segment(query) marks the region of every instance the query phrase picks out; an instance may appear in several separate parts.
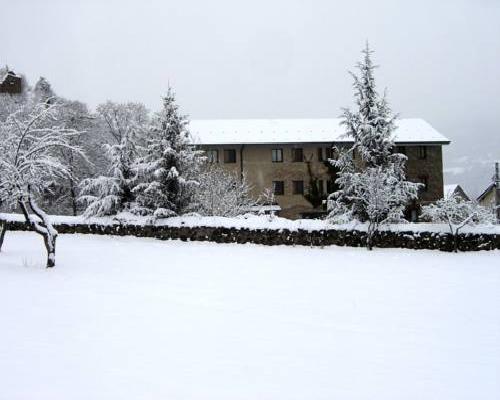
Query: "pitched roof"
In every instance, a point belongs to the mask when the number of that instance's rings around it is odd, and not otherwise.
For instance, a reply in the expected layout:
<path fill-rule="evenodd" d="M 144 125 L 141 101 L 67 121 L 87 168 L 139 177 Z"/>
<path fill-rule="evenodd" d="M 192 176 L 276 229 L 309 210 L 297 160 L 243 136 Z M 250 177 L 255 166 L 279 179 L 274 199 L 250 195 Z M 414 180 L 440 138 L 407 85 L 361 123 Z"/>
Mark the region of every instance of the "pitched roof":
<path fill-rule="evenodd" d="M 450 184 L 448 185 L 444 185 L 443 190 L 444 197 L 445 199 L 450 197 L 456 190 L 459 186 L 458 184 Z"/>
<path fill-rule="evenodd" d="M 349 142 L 348 138 L 343 137 L 345 130 L 340 118 L 334 119 L 238 119 L 216 120 L 192 120 L 189 126 L 191 134 L 195 143 L 209 145 L 232 144 L 260 144 L 283 143 L 329 143 L 343 141 Z M 397 121 L 397 128 L 395 132 L 395 142 L 400 143 L 415 143 L 448 144 L 449 140 L 437 131 L 428 123 L 421 119 L 402 119 Z"/>
<path fill-rule="evenodd" d="M 459 184 L 450 184 L 448 185 L 444 185 L 443 190 L 443 196 L 445 199 L 449 198 L 454 194 L 459 196 L 466 200 L 470 200 L 470 198 L 464 190 Z"/>
<path fill-rule="evenodd" d="M 493 182 L 482 192 L 480 196 L 478 196 L 477 201 L 481 201 L 493 188 L 496 188 L 496 186 L 495 182 Z"/>

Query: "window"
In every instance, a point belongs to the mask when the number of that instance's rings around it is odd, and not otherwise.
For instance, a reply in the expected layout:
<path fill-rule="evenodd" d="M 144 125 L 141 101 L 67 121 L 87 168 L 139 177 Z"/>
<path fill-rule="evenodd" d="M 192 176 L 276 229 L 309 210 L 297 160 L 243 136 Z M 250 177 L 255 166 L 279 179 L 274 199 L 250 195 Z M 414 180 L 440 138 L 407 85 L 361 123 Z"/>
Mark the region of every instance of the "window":
<path fill-rule="evenodd" d="M 303 149 L 301 148 L 295 148 L 293 149 L 292 150 L 292 161 L 295 162 L 303 162 Z"/>
<path fill-rule="evenodd" d="M 327 194 L 329 194 L 334 193 L 337 189 L 335 183 L 336 182 L 332 179 L 331 179 L 327 181 Z"/>
<path fill-rule="evenodd" d="M 324 194 L 324 184 L 323 180 L 318 180 L 317 182 L 317 186 L 319 194 L 322 195 Z"/>
<path fill-rule="evenodd" d="M 236 150 L 234 149 L 225 149 L 224 152 L 224 163 L 236 163 Z"/>
<path fill-rule="evenodd" d="M 293 194 L 298 195 L 303 195 L 304 193 L 304 182 L 302 181 L 292 181 L 293 187 Z"/>
<path fill-rule="evenodd" d="M 427 192 L 428 190 L 428 177 L 423 175 L 418 177 L 419 183 L 422 183 L 424 186 L 420 188 L 420 191 L 423 192 Z"/>
<path fill-rule="evenodd" d="M 426 146 L 419 146 L 418 151 L 418 158 L 421 160 L 425 160 L 427 157 L 427 150 Z"/>
<path fill-rule="evenodd" d="M 219 162 L 218 151 L 217 149 L 211 149 L 213 150 L 209 150 L 206 152 L 207 156 L 207 161 L 210 163 L 217 163 Z"/>
<path fill-rule="evenodd" d="M 272 183 L 274 196 L 275 195 L 284 195 L 284 182 L 282 181 L 273 181 Z"/>
<path fill-rule="evenodd" d="M 398 146 L 396 150 L 398 153 L 406 155 L 406 147 L 404 146 Z"/>
<path fill-rule="evenodd" d="M 281 149 L 272 149 L 272 162 L 283 162 L 283 150 Z"/>
<path fill-rule="evenodd" d="M 326 157 L 324 157 L 328 160 L 329 159 L 333 159 L 334 157 L 334 152 L 332 147 L 328 147 L 325 149 Z"/>
<path fill-rule="evenodd" d="M 321 147 L 317 149 L 318 153 L 318 161 L 324 161 L 323 152 L 323 147 L 322 149 Z"/>

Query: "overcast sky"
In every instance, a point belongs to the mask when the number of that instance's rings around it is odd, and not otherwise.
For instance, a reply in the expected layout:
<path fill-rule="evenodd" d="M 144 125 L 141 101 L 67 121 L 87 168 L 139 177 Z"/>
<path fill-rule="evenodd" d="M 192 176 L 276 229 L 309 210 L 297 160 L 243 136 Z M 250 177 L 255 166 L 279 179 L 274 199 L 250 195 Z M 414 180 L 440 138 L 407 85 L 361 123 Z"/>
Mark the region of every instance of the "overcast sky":
<path fill-rule="evenodd" d="M 295 118 L 338 117 L 341 107 L 352 105 L 351 80 L 347 73 L 360 57 L 360 50 L 368 38 L 375 52 L 375 61 L 380 67 L 376 75 L 379 88 L 387 87 L 392 107 L 403 117 L 422 117 L 454 142 L 445 152 L 448 183 L 462 183 L 475 193 L 489 181 L 492 160 L 500 156 L 500 0 L 339 1 L 255 0 L 242 2 L 233 0 L 192 1 L 146 0 L 139 1 L 73 0 L 1 0 L 0 62 L 26 75 L 32 85 L 40 75 L 47 77 L 58 95 L 86 102 L 92 107 L 107 100 L 144 102 L 150 109 L 156 109 L 169 82 L 175 89 L 183 110 L 193 118 Z"/>

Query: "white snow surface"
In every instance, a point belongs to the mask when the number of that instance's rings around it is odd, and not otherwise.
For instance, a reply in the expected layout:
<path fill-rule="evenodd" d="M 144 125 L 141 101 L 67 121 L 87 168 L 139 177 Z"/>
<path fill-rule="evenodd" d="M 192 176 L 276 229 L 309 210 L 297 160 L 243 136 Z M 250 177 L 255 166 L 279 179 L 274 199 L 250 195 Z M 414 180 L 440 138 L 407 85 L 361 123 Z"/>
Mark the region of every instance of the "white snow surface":
<path fill-rule="evenodd" d="M 338 118 L 323 119 L 238 119 L 216 120 L 192 120 L 189 125 L 189 129 L 195 143 L 206 145 L 241 144 L 300 143 L 327 143 L 351 141 L 345 137 L 345 127 L 341 125 L 342 119 Z M 422 119 L 413 118 L 397 120 L 397 127 L 394 138 L 397 143 L 449 143 L 448 139 L 432 127 L 429 123 Z"/>
<path fill-rule="evenodd" d="M 311 231 L 329 229 L 366 231 L 367 225 L 355 222 L 348 224 L 333 224 L 327 220 L 309 219 L 292 220 L 279 217 L 270 218 L 264 215 L 247 214 L 239 217 L 207 217 L 196 215 L 189 215 L 159 219 L 153 222 L 150 218 L 136 216 L 129 213 L 121 213 L 114 217 L 106 217 L 84 218 L 80 216 L 63 216 L 53 215 L 49 217 L 53 224 L 66 224 L 70 225 L 85 224 L 117 225 L 121 224 L 140 225 L 149 225 L 179 227 L 214 227 L 248 229 L 252 230 L 261 229 L 271 229 L 280 230 L 287 229 L 291 231 L 302 230 Z M 382 227 L 380 230 L 412 232 L 424 232 L 445 233 L 449 232 L 449 227 L 445 224 L 417 223 L 406 223 L 408 224 L 389 225 Z M 500 225 L 479 225 L 477 226 L 467 226 L 461 229 L 461 233 L 500 234 Z M 0 213 L 0 220 L 15 221 L 24 221 L 23 214 Z"/>
<path fill-rule="evenodd" d="M 43 269 L 45 257 L 40 237 L 33 233 L 8 231 L 0 258 L 0 398 L 11 400 L 46 399 L 57 400 L 204 399 L 224 400 L 245 399 L 324 400 L 330 399 L 439 400 L 500 399 L 500 276 L 499 251 L 455 254 L 426 251 L 376 250 L 331 247 L 319 248 L 198 243 L 166 242 L 142 238 L 63 235 L 58 238 L 57 266 L 52 270 Z"/>

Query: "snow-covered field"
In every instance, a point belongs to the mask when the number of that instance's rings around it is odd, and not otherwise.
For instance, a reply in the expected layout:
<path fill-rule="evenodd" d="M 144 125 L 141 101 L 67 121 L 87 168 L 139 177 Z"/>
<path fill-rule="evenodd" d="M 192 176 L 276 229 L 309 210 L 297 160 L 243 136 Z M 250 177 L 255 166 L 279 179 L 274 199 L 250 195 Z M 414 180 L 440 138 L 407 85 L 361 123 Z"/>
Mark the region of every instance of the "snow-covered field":
<path fill-rule="evenodd" d="M 44 270 L 45 256 L 40 237 L 32 233 L 8 232 L 0 259 L 0 399 L 107 399 L 288 399 L 454 399 L 500 399 L 500 251 L 457 254 L 423 251 L 340 248 L 274 247 L 201 243 L 166 242 L 128 237 L 100 237 L 89 235 L 60 235 L 56 269 Z"/>

